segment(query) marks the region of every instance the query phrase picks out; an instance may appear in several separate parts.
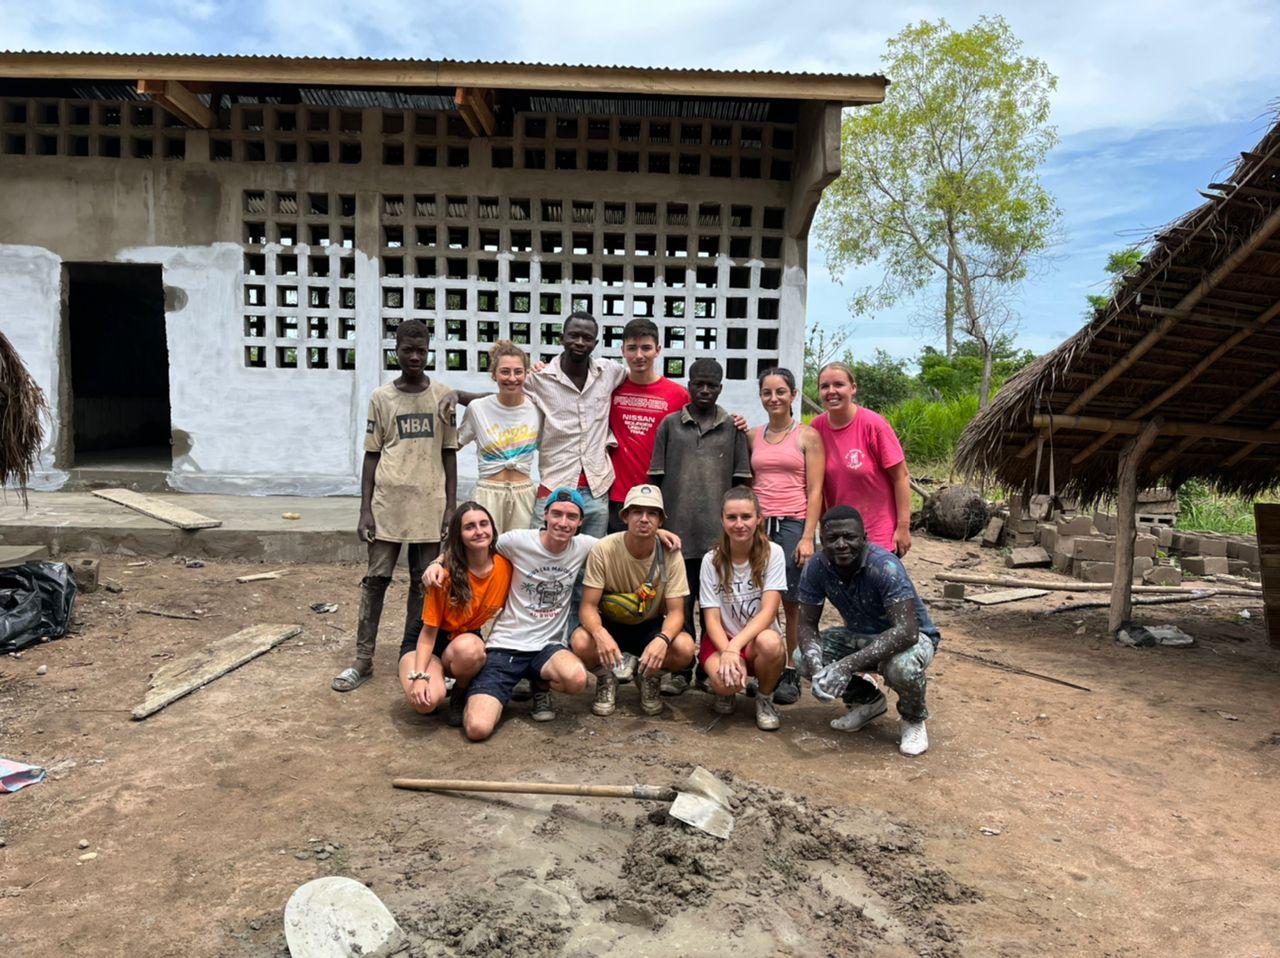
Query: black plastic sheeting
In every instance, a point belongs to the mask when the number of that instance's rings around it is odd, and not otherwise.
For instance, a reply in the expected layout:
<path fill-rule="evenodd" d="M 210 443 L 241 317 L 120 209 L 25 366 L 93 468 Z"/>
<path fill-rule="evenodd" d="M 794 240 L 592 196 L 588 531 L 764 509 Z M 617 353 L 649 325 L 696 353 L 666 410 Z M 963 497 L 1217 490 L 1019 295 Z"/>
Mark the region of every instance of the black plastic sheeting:
<path fill-rule="evenodd" d="M 0 570 L 0 654 L 18 651 L 45 638 L 56 638 L 65 634 L 70 624 L 76 591 L 76 586 L 71 569 L 65 562 L 29 562 L 22 565 Z"/>

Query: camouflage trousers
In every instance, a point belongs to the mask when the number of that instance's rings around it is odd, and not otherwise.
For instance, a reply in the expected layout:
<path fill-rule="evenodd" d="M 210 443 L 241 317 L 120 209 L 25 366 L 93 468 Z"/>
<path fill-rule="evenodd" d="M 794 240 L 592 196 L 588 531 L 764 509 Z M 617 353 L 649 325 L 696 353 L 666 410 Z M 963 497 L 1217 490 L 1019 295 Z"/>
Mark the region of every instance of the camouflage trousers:
<path fill-rule="evenodd" d="M 875 670 L 898 696 L 897 709 L 902 718 L 911 721 L 924 721 L 928 716 L 926 701 L 927 678 L 926 671 L 936 654 L 933 641 L 921 632 L 917 642 L 906 650 L 878 663 Z M 873 634 L 860 634 L 843 627 L 824 629 L 820 634 L 824 663 L 830 663 L 843 658 L 865 647 L 877 637 Z M 862 696 L 855 696 L 852 701 L 860 701 Z"/>

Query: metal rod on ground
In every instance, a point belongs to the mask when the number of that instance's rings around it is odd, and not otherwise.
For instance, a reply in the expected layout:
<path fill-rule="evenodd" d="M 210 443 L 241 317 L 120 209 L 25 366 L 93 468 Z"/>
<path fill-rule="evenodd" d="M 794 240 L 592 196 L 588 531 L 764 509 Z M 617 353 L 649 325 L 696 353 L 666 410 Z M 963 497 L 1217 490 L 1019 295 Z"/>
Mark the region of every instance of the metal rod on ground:
<path fill-rule="evenodd" d="M 1109 583 L 1088 583 L 1073 581 L 1052 580 L 946 572 L 939 572 L 934 577 L 936 581 L 1014 588 L 1033 588 L 1064 592 L 1109 592 L 1112 588 Z M 1133 592 L 1140 594 L 1190 594 L 1195 591 L 1203 591 L 1177 586 L 1145 586 L 1133 586 Z M 1219 596 L 1243 596 L 1260 597 L 1260 590 L 1235 586 L 1228 588 L 1214 588 Z"/>
<path fill-rule="evenodd" d="M 1051 676 L 1025 669 L 992 659 L 960 651 L 943 644 L 940 649 L 954 655 L 997 669 L 1025 676 L 1087 692 L 1091 692 L 1090 688 Z"/>

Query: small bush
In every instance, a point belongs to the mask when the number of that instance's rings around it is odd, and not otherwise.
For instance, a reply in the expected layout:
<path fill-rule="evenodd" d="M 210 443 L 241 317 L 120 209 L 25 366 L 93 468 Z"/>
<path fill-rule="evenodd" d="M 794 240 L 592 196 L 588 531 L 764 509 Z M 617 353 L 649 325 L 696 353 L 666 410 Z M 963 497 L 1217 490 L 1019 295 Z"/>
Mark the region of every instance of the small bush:
<path fill-rule="evenodd" d="M 1193 480 L 1184 484 L 1178 491 L 1179 501 L 1178 528 L 1194 531 L 1212 531 L 1226 533 L 1257 534 L 1252 500 L 1220 495 L 1204 482 Z M 1270 502 L 1275 500 L 1275 492 L 1260 497 L 1259 501 Z"/>

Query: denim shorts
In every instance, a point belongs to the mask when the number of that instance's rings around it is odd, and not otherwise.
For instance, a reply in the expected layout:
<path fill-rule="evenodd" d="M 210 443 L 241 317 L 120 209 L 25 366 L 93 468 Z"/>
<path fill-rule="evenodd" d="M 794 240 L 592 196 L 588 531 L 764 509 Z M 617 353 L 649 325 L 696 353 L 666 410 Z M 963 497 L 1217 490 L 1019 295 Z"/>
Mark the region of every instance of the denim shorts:
<path fill-rule="evenodd" d="M 542 668 L 558 652 L 566 650 L 566 646 L 560 643 L 552 643 L 539 650 L 528 652 L 491 648 L 486 650 L 487 656 L 484 666 L 468 688 L 468 695 L 487 695 L 495 698 L 504 706 L 508 703 L 513 688 L 522 679 L 528 678 L 531 682 L 540 679 Z"/>
<path fill-rule="evenodd" d="M 803 534 L 804 523 L 802 519 L 790 517 L 770 517 L 766 519 L 768 536 L 771 542 L 779 545 L 784 552 L 787 588 L 783 595 L 783 601 L 791 603 L 799 603 L 798 588 L 802 569 L 795 561 L 794 554 Z"/>

